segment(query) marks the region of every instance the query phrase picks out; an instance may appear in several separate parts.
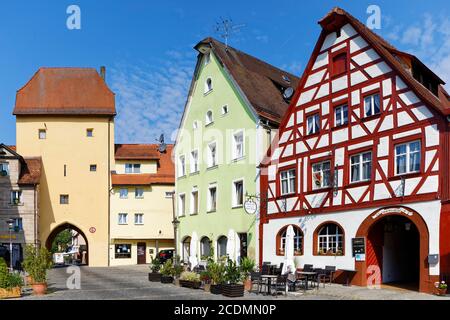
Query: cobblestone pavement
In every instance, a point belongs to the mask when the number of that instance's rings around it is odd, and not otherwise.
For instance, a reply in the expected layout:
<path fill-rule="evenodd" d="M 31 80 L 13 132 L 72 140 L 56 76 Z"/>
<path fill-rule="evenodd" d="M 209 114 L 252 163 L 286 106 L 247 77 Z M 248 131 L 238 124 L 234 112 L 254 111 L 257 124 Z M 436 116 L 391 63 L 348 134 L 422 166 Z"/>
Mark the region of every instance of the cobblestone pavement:
<path fill-rule="evenodd" d="M 138 300 L 142 299 L 149 300 L 158 300 L 162 299 L 175 300 L 206 300 L 229 299 L 220 295 L 214 295 L 199 289 L 197 290 L 179 287 L 172 284 L 163 284 L 148 281 L 149 266 L 141 265 L 137 266 L 97 268 L 91 267 L 81 267 L 81 289 L 68 289 L 66 283 L 69 275 L 66 268 L 56 268 L 49 271 L 49 294 L 42 297 L 31 296 L 31 290 L 26 288 L 22 299 L 75 300 L 94 300 L 99 299 L 103 300 L 114 299 Z M 280 294 L 278 297 L 245 293 L 243 299 L 258 300 L 284 299 L 305 300 L 337 300 L 341 299 L 350 300 L 389 300 L 393 299 L 402 300 L 413 300 L 450 299 L 450 297 L 444 298 L 416 292 L 397 289 L 369 289 L 355 286 L 347 287 L 336 284 L 321 286 L 319 290 L 313 289 L 305 293 L 301 291 L 289 293 L 286 297 Z"/>

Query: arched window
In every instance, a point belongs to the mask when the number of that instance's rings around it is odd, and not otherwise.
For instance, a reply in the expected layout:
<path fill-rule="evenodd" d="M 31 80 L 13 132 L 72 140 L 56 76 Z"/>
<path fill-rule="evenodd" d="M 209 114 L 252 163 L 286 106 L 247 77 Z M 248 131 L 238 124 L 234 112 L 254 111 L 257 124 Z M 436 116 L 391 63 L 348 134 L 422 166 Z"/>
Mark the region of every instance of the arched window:
<path fill-rule="evenodd" d="M 211 252 L 211 240 L 207 237 L 206 236 L 202 238 L 200 242 L 200 253 L 203 261 L 204 258 L 205 259 L 210 256 Z"/>
<path fill-rule="evenodd" d="M 343 231 L 341 227 L 335 223 L 327 223 L 322 226 L 318 228 L 320 228 L 317 235 L 317 242 L 318 254 L 331 254 L 344 255 L 344 235 Z"/>
<path fill-rule="evenodd" d="M 217 241 L 217 257 L 219 258 L 225 256 L 226 256 L 227 238 L 226 236 L 220 236 Z"/>
<path fill-rule="evenodd" d="M 205 124 L 207 125 L 213 122 L 213 112 L 210 110 L 208 110 L 206 114 Z"/>
<path fill-rule="evenodd" d="M 303 232 L 298 226 L 292 225 L 294 230 L 294 255 L 298 256 L 303 254 Z M 285 253 L 286 235 L 288 226 L 285 226 L 278 232 L 276 241 L 276 245 L 277 255 L 284 255 Z"/>
<path fill-rule="evenodd" d="M 212 83 L 212 79 L 211 78 L 207 78 L 206 82 L 205 83 L 205 93 L 207 93 L 213 89 Z"/>
<path fill-rule="evenodd" d="M 182 257 L 183 261 L 187 263 L 189 260 L 190 251 L 190 247 L 191 237 L 189 237 L 189 236 L 185 238 L 182 243 Z"/>

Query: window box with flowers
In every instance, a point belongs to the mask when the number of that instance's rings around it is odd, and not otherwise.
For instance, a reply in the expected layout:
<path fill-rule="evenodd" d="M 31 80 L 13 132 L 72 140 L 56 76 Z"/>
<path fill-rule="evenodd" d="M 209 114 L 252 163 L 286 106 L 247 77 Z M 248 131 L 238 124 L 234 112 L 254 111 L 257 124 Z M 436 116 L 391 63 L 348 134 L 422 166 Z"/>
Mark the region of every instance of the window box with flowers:
<path fill-rule="evenodd" d="M 448 287 L 445 281 L 440 281 L 442 282 L 436 282 L 435 285 L 436 291 L 435 289 L 435 294 L 439 296 L 446 296 Z"/>
<path fill-rule="evenodd" d="M 335 252 L 331 249 L 327 250 L 321 249 L 318 251 L 318 255 L 327 256 L 342 256 L 344 255 L 343 250 L 339 248 L 339 249 L 335 250 L 337 251 Z"/>

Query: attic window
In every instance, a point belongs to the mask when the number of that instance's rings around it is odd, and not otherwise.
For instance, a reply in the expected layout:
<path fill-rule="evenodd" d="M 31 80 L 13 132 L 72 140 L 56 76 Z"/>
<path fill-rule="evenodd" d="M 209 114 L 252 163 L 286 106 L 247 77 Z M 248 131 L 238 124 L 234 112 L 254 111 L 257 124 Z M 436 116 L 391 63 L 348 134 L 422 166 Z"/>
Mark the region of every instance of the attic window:
<path fill-rule="evenodd" d="M 205 125 L 208 125 L 212 123 L 213 121 L 213 114 L 211 110 L 208 110 L 206 114 L 206 119 L 205 123 L 206 121 Z"/>
<path fill-rule="evenodd" d="M 207 78 L 206 82 L 205 83 L 205 91 L 204 89 L 205 94 L 209 92 L 213 89 L 212 80 L 211 78 Z"/>
<path fill-rule="evenodd" d="M 39 129 L 38 133 L 39 139 L 46 139 L 46 130 L 44 129 Z"/>
<path fill-rule="evenodd" d="M 332 57 L 332 65 L 331 76 L 337 76 L 347 72 L 347 54 L 346 52 L 342 52 Z"/>

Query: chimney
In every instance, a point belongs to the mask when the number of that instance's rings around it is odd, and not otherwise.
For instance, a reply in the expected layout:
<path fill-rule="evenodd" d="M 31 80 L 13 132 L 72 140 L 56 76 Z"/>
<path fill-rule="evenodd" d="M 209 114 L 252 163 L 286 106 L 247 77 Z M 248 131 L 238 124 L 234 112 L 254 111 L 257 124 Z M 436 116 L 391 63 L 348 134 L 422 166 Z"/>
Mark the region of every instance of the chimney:
<path fill-rule="evenodd" d="M 105 82 L 106 78 L 105 80 L 106 77 L 106 70 L 105 66 L 101 66 L 100 69 L 100 75 Z"/>

